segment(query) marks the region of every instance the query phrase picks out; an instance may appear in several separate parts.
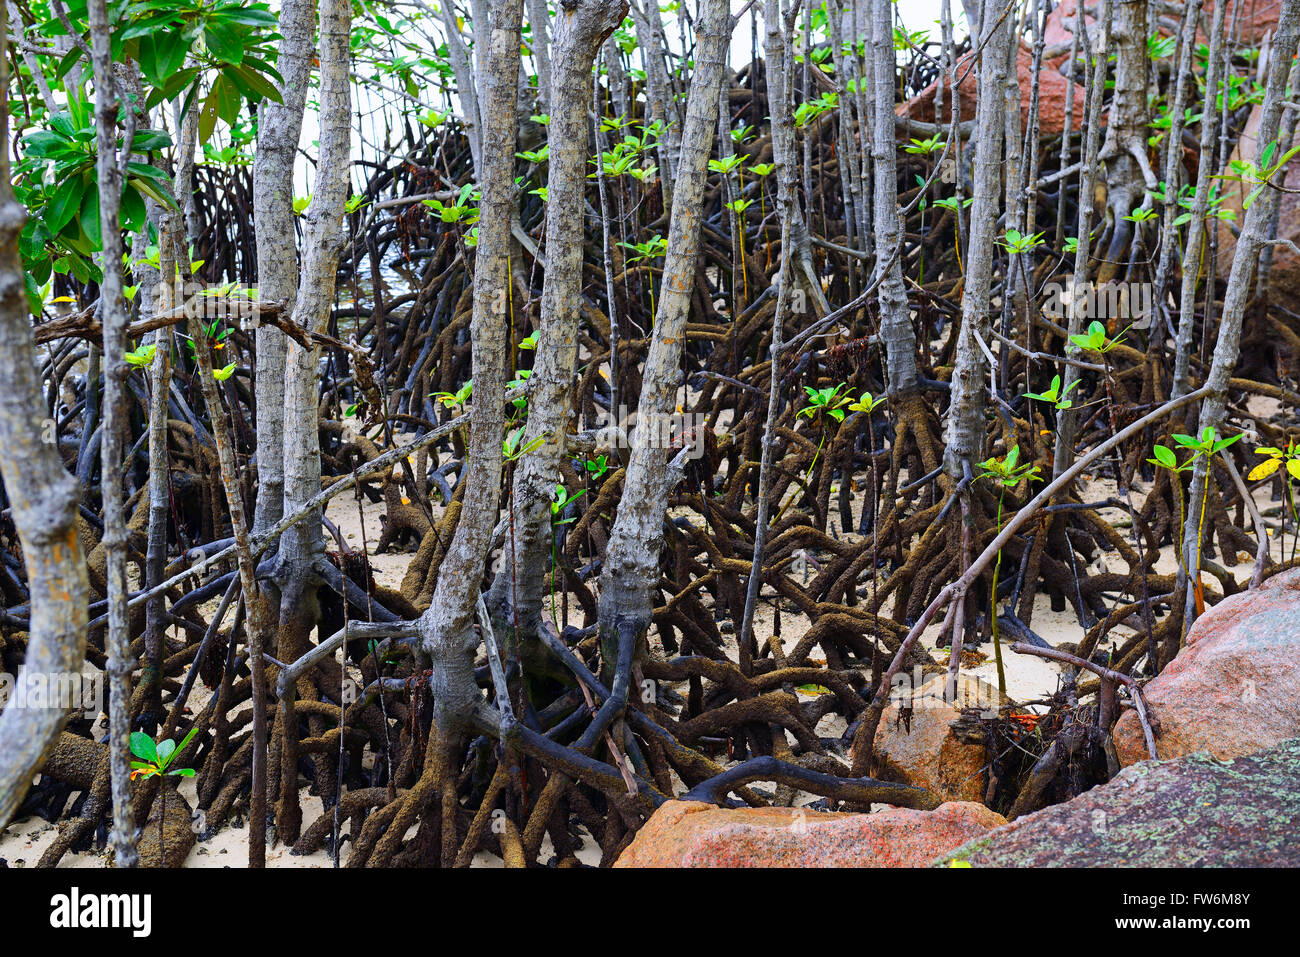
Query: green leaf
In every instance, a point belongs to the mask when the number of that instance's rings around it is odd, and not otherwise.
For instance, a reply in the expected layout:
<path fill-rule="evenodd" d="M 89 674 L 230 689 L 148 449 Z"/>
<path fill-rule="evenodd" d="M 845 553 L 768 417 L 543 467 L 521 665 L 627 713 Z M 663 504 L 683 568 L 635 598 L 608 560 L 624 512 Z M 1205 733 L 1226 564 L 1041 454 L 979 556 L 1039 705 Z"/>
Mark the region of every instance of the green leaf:
<path fill-rule="evenodd" d="M 242 63 L 244 52 L 243 45 L 237 32 L 230 25 L 215 19 L 209 19 L 204 28 L 204 39 L 208 49 L 216 58 L 226 63 L 237 64 Z"/>
<path fill-rule="evenodd" d="M 192 728 L 182 740 L 180 744 L 176 749 L 175 754 L 178 755 L 182 752 L 198 732 L 198 726 L 192 727 Z"/>
<path fill-rule="evenodd" d="M 246 65 L 240 65 L 233 68 L 233 75 L 246 87 L 245 94 L 251 94 L 250 98 L 260 98 L 269 100 L 277 103 L 281 102 L 281 96 L 275 85 L 261 73 Z"/>
<path fill-rule="evenodd" d="M 158 743 L 156 748 L 159 764 L 164 767 L 168 764 L 171 757 L 176 750 L 176 742 L 170 738 Z"/>
<path fill-rule="evenodd" d="M 1159 464 L 1167 468 L 1176 468 L 1177 463 L 1176 454 L 1170 449 L 1162 445 L 1155 445 L 1153 448 L 1153 455 Z"/>
<path fill-rule="evenodd" d="M 46 223 L 51 232 L 58 233 L 79 211 L 85 190 L 84 184 L 81 177 L 70 177 L 62 182 L 55 191 L 46 208 L 45 217 Z"/>
<path fill-rule="evenodd" d="M 133 732 L 130 738 L 130 747 L 131 753 L 144 760 L 154 762 L 158 762 L 158 754 L 156 745 L 152 737 L 143 732 Z"/>
<path fill-rule="evenodd" d="M 101 248 L 102 241 L 98 189 L 87 190 L 80 212 L 80 222 L 81 228 L 90 244 L 92 249 L 97 250 Z"/>

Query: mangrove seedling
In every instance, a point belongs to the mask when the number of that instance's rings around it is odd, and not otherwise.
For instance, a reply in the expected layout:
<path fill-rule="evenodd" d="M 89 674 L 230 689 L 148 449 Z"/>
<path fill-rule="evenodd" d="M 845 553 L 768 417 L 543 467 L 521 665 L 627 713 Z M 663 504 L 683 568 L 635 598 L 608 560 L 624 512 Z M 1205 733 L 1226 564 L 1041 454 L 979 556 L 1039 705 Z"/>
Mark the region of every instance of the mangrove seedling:
<path fill-rule="evenodd" d="M 978 478 L 987 478 L 997 483 L 998 491 L 996 534 L 1000 534 L 1006 489 L 1017 487 L 1022 481 L 1034 478 L 1040 471 L 1039 466 L 1028 463 L 1022 465 L 1018 462 L 1020 451 L 1016 444 L 1000 459 L 992 457 L 979 464 L 980 473 Z M 1006 696 L 1006 681 L 997 620 L 997 592 L 1002 553 L 1000 548 L 995 558 L 990 595 L 990 631 L 993 642 L 997 670 L 999 693 Z"/>

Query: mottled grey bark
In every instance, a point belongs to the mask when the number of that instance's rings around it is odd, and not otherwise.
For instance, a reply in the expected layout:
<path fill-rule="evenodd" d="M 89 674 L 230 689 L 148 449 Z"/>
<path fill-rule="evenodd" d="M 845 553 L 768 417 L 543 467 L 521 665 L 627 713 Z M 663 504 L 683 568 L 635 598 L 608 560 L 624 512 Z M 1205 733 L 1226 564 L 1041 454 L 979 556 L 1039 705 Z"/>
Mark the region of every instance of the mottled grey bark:
<path fill-rule="evenodd" d="M 454 7 L 450 0 L 443 0 L 439 4 L 439 10 L 446 33 L 448 57 L 457 85 L 457 96 L 460 104 L 462 125 L 470 146 L 475 173 L 482 168 L 482 139 L 476 77 L 462 33 L 456 22 Z"/>
<path fill-rule="evenodd" d="M 1089 55 L 1086 60 L 1095 64 L 1087 82 L 1084 151 L 1084 158 L 1080 174 L 1077 246 L 1070 287 L 1070 311 L 1067 321 L 1067 334 L 1072 335 L 1082 333 L 1086 317 L 1085 309 L 1086 297 L 1084 293 L 1088 279 L 1088 266 L 1092 248 L 1092 227 L 1095 205 L 1101 123 L 1101 107 L 1104 96 L 1110 16 L 1110 0 L 1105 0 L 1102 11 L 1102 31 L 1098 49 L 1094 50 L 1086 33 L 1082 39 Z M 1057 422 L 1057 438 L 1054 449 L 1053 475 L 1058 477 L 1070 466 L 1074 457 L 1074 440 L 1078 422 L 1079 406 L 1078 402 L 1060 413 Z M 1063 376 L 1063 395 L 1080 378 L 1080 368 L 1073 364 L 1065 364 Z M 1065 354 L 1068 359 L 1076 359 L 1081 351 L 1068 336 L 1065 342 Z"/>
<path fill-rule="evenodd" d="M 662 187 L 665 209 L 671 209 L 675 179 L 681 145 L 681 117 L 665 58 L 669 52 L 658 2 L 631 5 L 632 17 L 646 72 L 646 122 L 662 121 L 665 125 L 657 144 L 661 170 L 660 180 Z"/>
<path fill-rule="evenodd" d="M 1179 319 L 1175 342 L 1175 357 L 1171 397 L 1178 397 L 1190 391 L 1189 367 L 1195 323 L 1196 294 L 1206 253 L 1206 221 L 1210 189 L 1214 186 L 1215 148 L 1218 139 L 1220 114 L 1211 101 L 1204 104 L 1196 189 L 1183 253 Z M 1217 4 L 1213 12 L 1206 80 L 1206 90 L 1216 90 L 1221 80 L 1223 64 L 1222 52 L 1227 4 Z"/>
<path fill-rule="evenodd" d="M 667 443 L 662 441 L 662 423 L 675 412 L 681 380 L 681 357 L 694 280 L 710 153 L 719 114 L 718 98 L 732 25 L 727 0 L 702 0 L 697 26 L 694 65 L 677 178 L 677 199 L 672 210 L 662 282 L 637 412 L 637 426 L 616 517 L 610 536 L 600 581 L 599 620 L 603 661 L 608 668 L 618 658 L 619 641 L 640 640 L 650 625 L 670 484 Z M 699 442 L 701 437 L 689 436 L 683 442 Z"/>
<path fill-rule="evenodd" d="M 472 349 L 474 397 L 470 415 L 470 441 L 464 476 L 465 492 L 456 531 L 441 566 L 431 605 L 419 621 L 422 648 L 433 660 L 432 686 L 436 720 L 446 737 L 464 729 L 481 697 L 474 679 L 474 655 L 479 643 L 473 624 L 485 558 L 497 519 L 501 478 L 509 283 L 508 260 L 514 211 L 517 82 L 522 0 L 503 0 L 494 7 L 482 86 L 483 130 L 483 168 L 478 172 L 482 200 L 473 285 Z"/>
<path fill-rule="evenodd" d="M 1281 195 L 1278 189 L 1264 188 L 1247 212 L 1235 249 L 1226 288 L 1216 344 L 1205 384 L 1211 391 L 1202 402 L 1197 429 L 1198 435 L 1211 428 L 1221 435 L 1227 402 L 1228 384 L 1238 360 L 1244 315 L 1254 287 L 1254 271 L 1267 238 L 1268 229 Z M 1277 30 L 1270 50 L 1267 86 L 1258 133 L 1256 163 L 1260 166 L 1259 155 L 1278 138 L 1281 116 L 1286 100 L 1286 86 L 1296 52 L 1300 25 L 1300 0 L 1283 0 Z M 1190 574 L 1199 575 L 1201 542 L 1200 515 L 1207 485 L 1208 457 L 1198 456 L 1190 485 L 1183 540 L 1184 567 Z M 1197 616 L 1194 589 L 1188 589 L 1184 627 L 1184 636 Z"/>
<path fill-rule="evenodd" d="M 325 331 L 334 299 L 336 274 L 342 241 L 343 210 L 348 197 L 351 152 L 349 35 L 351 8 L 344 0 L 323 0 L 320 9 L 320 122 L 318 172 L 306 218 L 302 273 L 291 318 L 296 325 L 320 333 Z M 320 492 L 320 465 L 318 423 L 320 345 L 307 348 L 295 341 L 288 344 L 283 411 L 284 439 L 284 514 L 292 512 Z M 280 558 L 288 568 L 311 566 L 324 549 L 319 512 L 311 512 L 282 536 Z"/>
<path fill-rule="evenodd" d="M 111 52 L 106 0 L 89 0 L 88 11 L 95 92 L 97 176 L 102 251 L 98 260 L 103 276 L 100 284 L 104 379 L 102 439 L 100 453 L 108 616 L 105 642 L 109 691 L 109 746 L 113 804 L 110 840 L 118 867 L 133 867 L 137 861 L 136 830 L 130 801 L 130 660 L 126 599 L 127 528 L 123 505 L 121 465 L 127 422 L 125 383 L 127 374 L 125 331 L 127 321 L 122 278 L 123 248 L 120 225 L 120 210 L 124 165 L 134 127 L 134 111 L 128 107 L 122 163 L 117 154 L 119 100 Z"/>
<path fill-rule="evenodd" d="M 877 269 L 884 267 L 884 274 L 873 278 L 879 279 L 880 337 L 886 353 L 887 393 L 891 397 L 916 389 L 918 381 L 916 340 L 902 274 L 901 257 L 893 254 L 900 240 L 897 182 L 897 147 L 893 126 L 893 111 L 886 106 L 893 103 L 896 78 L 896 66 L 892 27 L 893 4 L 889 0 L 871 0 L 873 17 L 871 42 L 872 86 L 876 105 L 873 150 L 875 244 L 877 253 Z"/>
<path fill-rule="evenodd" d="M 788 187 L 782 170 L 796 163 L 794 124 L 790 106 L 792 93 L 790 52 L 787 38 L 793 35 L 798 6 L 793 6 L 783 14 L 781 0 L 765 0 L 763 14 L 765 30 L 766 79 L 775 172 L 780 188 L 790 188 L 791 194 L 787 199 L 791 213 L 792 262 L 798 286 L 823 315 L 831 311 L 813 267 L 810 236 L 802 205 L 791 183 Z"/>
<path fill-rule="evenodd" d="M 572 411 L 571 389 L 576 359 L 581 293 L 584 212 L 590 141 L 588 137 L 592 63 L 605 38 L 621 21 L 628 7 L 623 0 L 580 0 L 567 7 L 562 5 L 553 22 L 551 116 L 549 127 L 550 158 L 546 215 L 546 266 L 541 302 L 540 333 L 531 383 L 528 419 L 521 446 L 542 438 L 544 443 L 517 462 L 513 482 L 513 542 L 507 542 L 505 560 L 493 583 L 488 605 L 497 621 L 512 633 L 517 621 L 520 635 L 533 635 L 540 621 L 550 546 L 550 512 Z"/>
<path fill-rule="evenodd" d="M 279 30 L 282 37 L 276 63 L 284 81 L 278 87 L 283 103 L 264 100 L 258 105 L 258 142 L 253 168 L 253 195 L 259 299 L 292 303 L 296 296 L 298 272 L 293 208 L 293 174 L 315 51 L 315 0 L 285 0 L 281 7 Z M 285 379 L 286 336 L 279 329 L 260 323 L 255 333 L 256 361 L 255 390 L 258 488 L 253 527 L 258 534 L 275 524 L 283 513 L 284 478 L 283 465 L 283 414 Z"/>
<path fill-rule="evenodd" d="M 14 197 L 10 178 L 7 104 L 0 106 L 0 392 L 6 399 L 0 403 L 0 475 L 23 550 L 31 608 L 25 657 L 9 702 L 0 715 L 0 829 L 7 824 L 27 792 L 32 779 L 54 747 L 67 720 L 67 710 L 33 695 L 52 676 L 79 673 L 83 664 L 87 621 L 88 579 L 75 524 L 80 491 L 77 481 L 64 469 L 45 410 L 17 242 L 27 215 Z M 4 8 L 0 8 L 0 88 L 9 89 Z"/>
<path fill-rule="evenodd" d="M 1164 145 L 1164 175 L 1165 187 L 1162 222 L 1157 253 L 1157 265 L 1152 298 L 1153 310 L 1151 321 L 1156 322 L 1158 317 L 1168 313 L 1165 295 L 1177 245 L 1177 229 L 1172 225 L 1180 207 L 1177 201 L 1179 189 L 1183 181 L 1183 145 L 1184 117 L 1189 87 L 1195 83 L 1192 61 L 1202 0 L 1189 0 L 1185 8 L 1180 33 L 1179 50 L 1174 99 L 1168 114 L 1171 124 Z M 1164 338 L 1156 326 L 1153 330 L 1153 337 Z"/>
<path fill-rule="evenodd" d="M 990 295 L 997 220 L 1000 213 L 1005 72 L 1007 68 L 1010 33 L 1006 22 L 999 17 L 1003 9 L 1000 0 L 986 0 L 973 146 L 975 150 L 973 191 L 961 321 L 951 388 L 951 402 L 945 429 L 945 471 L 959 482 L 983 451 L 986 429 L 984 418 L 988 365 L 979 341 L 988 342 L 990 326 Z"/>
<path fill-rule="evenodd" d="M 1109 262 L 1103 263 L 1099 276 L 1103 282 L 1119 272 L 1117 261 L 1131 236 L 1135 239 L 1134 223 L 1124 220 L 1138 206 L 1150 208 L 1152 198 L 1147 191 L 1157 189 L 1157 179 L 1147 159 L 1150 109 L 1147 95 L 1149 59 L 1147 41 L 1148 0 L 1114 0 L 1114 14 L 1102 20 L 1111 31 L 1112 41 L 1107 50 L 1115 55 L 1114 93 L 1100 159 L 1105 165 L 1109 217 L 1114 226 L 1114 235 L 1107 254 Z"/>
<path fill-rule="evenodd" d="M 21 55 L 40 94 L 46 108 L 50 114 L 57 112 L 59 108 L 48 80 L 39 61 L 31 50 L 21 45 L 20 41 L 23 23 L 17 6 L 11 0 L 7 0 L 6 6 L 8 11 L 10 36 L 15 48 Z"/>
<path fill-rule="evenodd" d="M 148 434 L 149 465 L 148 486 L 149 516 L 145 576 L 146 587 L 155 586 L 165 577 L 171 513 L 168 448 L 168 403 L 172 372 L 171 357 L 173 338 L 171 326 L 157 329 L 152 340 L 155 350 L 149 373 L 150 399 Z M 176 281 L 168 281 L 176 276 L 176 248 L 186 240 L 184 213 L 148 202 L 150 221 L 158 230 L 160 238 L 159 269 L 155 269 L 138 256 L 136 280 L 140 287 L 141 318 L 145 318 L 150 310 L 167 311 L 177 304 Z M 168 620 L 165 595 L 159 594 L 146 603 L 145 652 L 148 679 L 151 683 L 150 706 L 158 711 L 154 720 L 161 720 L 162 666 Z M 198 113 L 197 100 L 184 114 L 179 135 L 174 190 L 178 198 L 187 197 L 192 189 Z M 144 247 L 147 236 L 139 235 L 135 240 L 138 247 Z"/>
<path fill-rule="evenodd" d="M 527 0 L 528 20 L 531 32 L 531 48 L 536 66 L 538 79 L 537 97 L 541 113 L 549 112 L 550 102 L 549 96 L 551 78 L 549 29 L 550 19 L 547 0 Z"/>

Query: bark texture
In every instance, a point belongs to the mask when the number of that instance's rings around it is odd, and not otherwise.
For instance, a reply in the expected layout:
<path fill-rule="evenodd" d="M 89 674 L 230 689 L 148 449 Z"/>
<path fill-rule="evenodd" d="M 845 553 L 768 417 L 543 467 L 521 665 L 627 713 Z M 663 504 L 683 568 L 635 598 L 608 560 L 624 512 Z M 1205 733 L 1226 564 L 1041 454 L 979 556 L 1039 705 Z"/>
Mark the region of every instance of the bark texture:
<path fill-rule="evenodd" d="M 33 695 L 50 677 L 81 672 L 86 640 L 88 581 L 84 557 L 76 529 L 77 504 L 81 494 L 76 479 L 65 470 L 51 435 L 53 424 L 45 419 L 36 354 L 17 243 L 27 215 L 11 189 L 7 111 L 0 107 L 0 391 L 6 399 L 0 405 L 0 475 L 22 546 L 30 597 L 31 614 L 24 664 L 18 674 L 11 699 L 0 715 L 0 829 L 6 825 L 26 794 L 33 777 L 54 748 L 68 717 L 67 711 Z M 9 87 L 4 8 L 0 8 L 0 89 Z"/>

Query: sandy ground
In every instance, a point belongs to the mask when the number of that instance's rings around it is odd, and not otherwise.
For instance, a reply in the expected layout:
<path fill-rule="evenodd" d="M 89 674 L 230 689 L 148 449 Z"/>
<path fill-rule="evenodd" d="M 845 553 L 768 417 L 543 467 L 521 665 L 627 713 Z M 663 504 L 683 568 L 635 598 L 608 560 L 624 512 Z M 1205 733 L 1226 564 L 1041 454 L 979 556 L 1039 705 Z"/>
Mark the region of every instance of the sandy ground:
<path fill-rule="evenodd" d="M 1018 702 L 1037 702 L 1056 691 L 1061 673 L 1056 665 L 1038 657 L 1005 653 L 1007 693 Z M 352 548 L 372 547 L 382 529 L 383 503 L 362 502 L 360 510 L 353 494 L 343 494 L 330 502 L 326 513 Z M 0 857 L 12 867 L 33 866 L 57 834 L 54 826 L 35 816 L 11 823 L 0 835 Z M 237 819 L 208 840 L 196 844 L 185 861 L 186 867 L 243 867 L 247 860 L 247 826 Z M 1084 632 L 1072 610 L 1053 612 L 1045 596 L 1038 596 L 1032 623 L 1034 631 L 1054 646 L 1081 640 Z M 305 856 L 291 855 L 287 846 L 275 842 L 266 850 L 269 867 L 333 867 L 331 857 L 324 850 Z M 377 581 L 398 588 L 413 553 L 392 552 L 370 556 Z M 783 646 L 791 650 L 809 626 L 807 620 L 782 608 Z M 997 679 L 991 644 L 985 643 L 974 650 L 988 657 L 982 663 L 962 670 L 995 686 Z M 763 595 L 756 612 L 755 633 L 762 637 L 771 633 L 775 596 L 769 591 Z M 1117 495 L 1112 479 L 1084 476 L 1084 499 L 1094 501 Z M 1254 492 L 1267 523 L 1275 528 L 1280 522 L 1280 505 L 1270 499 L 1268 483 Z M 65 855 L 60 867 L 95 867 L 108 865 L 102 851 Z M 324 812 L 320 800 L 304 788 L 301 795 L 305 824 L 313 821 Z M 936 623 L 923 633 L 922 643 L 938 661 L 946 661 L 947 649 L 934 648 L 942 624 Z M 828 714 L 818 726 L 820 736 L 839 736 L 846 729 L 843 717 Z M 578 855 L 585 863 L 598 863 L 601 851 L 588 835 Z M 1164 574 L 1177 568 L 1173 548 L 1165 547 L 1155 568 Z M 1126 525 L 1126 514 L 1118 509 L 1106 509 L 1100 514 L 1117 526 Z M 488 867 L 503 866 L 497 856 L 480 852 L 473 866 Z M 857 534 L 839 529 L 838 512 L 832 509 L 831 532 L 852 541 Z M 1101 556 L 1090 568 L 1096 572 L 1103 563 L 1122 564 L 1112 552 Z M 1238 581 L 1249 577 L 1250 560 L 1231 568 Z M 1133 632 L 1121 626 L 1112 631 L 1112 641 L 1121 642 Z M 193 780 L 183 782 L 181 791 L 194 806 Z M 1281 543 L 1274 532 L 1271 541 L 1273 557 L 1281 559 Z M 579 605 L 570 594 L 569 613 L 580 623 Z M 1137 485 L 1131 494 L 1139 508 L 1144 496 Z M 206 618 L 215 611 L 216 600 L 202 610 Z M 197 701 L 206 693 L 200 682 L 194 693 Z M 855 495 L 855 509 L 861 509 L 865 496 Z M 795 803 L 803 804 L 815 798 L 800 794 Z M 344 863 L 350 846 L 345 844 Z M 880 610 L 889 613 L 888 602 Z"/>

